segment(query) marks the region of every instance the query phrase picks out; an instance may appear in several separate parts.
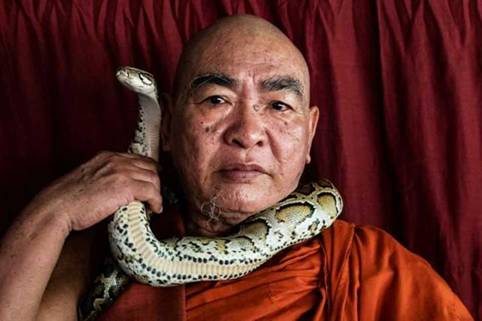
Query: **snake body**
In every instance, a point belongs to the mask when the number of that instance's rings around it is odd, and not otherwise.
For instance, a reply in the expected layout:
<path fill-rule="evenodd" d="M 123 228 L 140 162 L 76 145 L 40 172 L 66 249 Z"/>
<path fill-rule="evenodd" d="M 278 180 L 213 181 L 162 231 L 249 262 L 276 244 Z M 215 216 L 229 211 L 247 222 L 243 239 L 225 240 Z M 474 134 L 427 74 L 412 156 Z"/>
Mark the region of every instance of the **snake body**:
<path fill-rule="evenodd" d="M 315 236 L 331 225 L 342 210 L 343 204 L 341 196 L 330 182 L 324 180 L 303 186 L 275 205 L 251 217 L 240 224 L 237 232 L 232 235 L 214 238 L 204 237 L 188 237 L 157 240 L 149 225 L 150 214 L 143 203 L 135 201 L 118 209 L 108 227 L 110 245 L 115 263 L 107 261 L 104 270 L 94 283 L 94 290 L 90 292 L 79 309 L 82 320 L 93 320 L 106 306 L 112 302 L 129 281 L 129 276 L 140 282 L 154 286 L 171 286 L 197 281 L 234 279 L 244 276 L 264 263 L 280 251 L 294 244 L 302 242 Z M 116 73 L 119 81 L 138 94 L 140 106 L 139 119 L 135 137 L 129 148 L 131 152 L 158 159 L 160 111 L 154 78 L 147 72 L 130 67 L 123 67 Z"/>

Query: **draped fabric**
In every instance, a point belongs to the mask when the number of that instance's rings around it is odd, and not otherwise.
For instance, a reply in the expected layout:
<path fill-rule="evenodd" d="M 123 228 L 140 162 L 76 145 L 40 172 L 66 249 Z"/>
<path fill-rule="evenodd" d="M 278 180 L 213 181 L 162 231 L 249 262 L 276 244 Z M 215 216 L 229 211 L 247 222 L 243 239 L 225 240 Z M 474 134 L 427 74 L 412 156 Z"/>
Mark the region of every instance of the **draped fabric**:
<path fill-rule="evenodd" d="M 411 250 L 427 259 L 461 298 L 477 319 L 482 317 L 482 221 L 481 217 L 482 193 L 482 0 L 362 0 L 274 1 L 238 0 L 201 1 L 54 0 L 22 1 L 4 0 L 0 4 L 0 231 L 4 231 L 26 203 L 47 183 L 93 156 L 100 150 L 124 151 L 132 135 L 136 120 L 137 105 L 135 96 L 120 86 L 112 75 L 119 65 L 131 65 L 151 71 L 156 75 L 161 91 L 170 92 L 176 64 L 183 44 L 192 34 L 223 16 L 241 13 L 251 13 L 268 19 L 286 33 L 307 58 L 311 73 L 312 104 L 320 106 L 321 113 L 312 153 L 313 161 L 305 176 L 310 179 L 321 177 L 330 178 L 342 192 L 346 205 L 342 218 L 359 223 L 369 223 L 385 229 Z"/>
<path fill-rule="evenodd" d="M 284 251 L 261 268 L 241 280 L 203 284 L 199 283 L 186 286 L 187 299 L 186 308 L 189 321 L 216 320 L 242 321 L 247 320 L 286 321 L 296 320 L 333 321 L 345 320 L 354 321 L 387 320 L 397 321 L 414 320 L 473 320 L 459 300 L 424 261 L 408 252 L 390 237 L 374 228 L 365 226 L 358 226 L 339 220 L 319 237 Z M 242 305 L 243 309 L 233 309 L 233 307 Z"/>
<path fill-rule="evenodd" d="M 425 261 L 409 252 L 384 232 L 370 226 L 359 226 L 339 220 L 319 236 L 284 250 L 255 271 L 240 279 L 214 282 L 201 282 L 169 288 L 157 288 L 137 283 L 131 284 L 101 316 L 98 321 L 152 321 L 156 320 L 185 321 L 223 320 L 230 321 L 291 321 L 295 320 L 326 321 L 387 321 L 426 320 L 449 321 L 473 321 L 466 308 L 442 280 Z"/>

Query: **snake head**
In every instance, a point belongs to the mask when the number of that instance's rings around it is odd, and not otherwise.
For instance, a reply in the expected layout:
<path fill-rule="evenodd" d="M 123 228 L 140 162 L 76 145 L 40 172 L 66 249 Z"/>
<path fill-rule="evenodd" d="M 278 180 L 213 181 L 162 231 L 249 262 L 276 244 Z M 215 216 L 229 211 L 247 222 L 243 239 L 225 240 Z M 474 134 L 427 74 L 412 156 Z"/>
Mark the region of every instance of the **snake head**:
<path fill-rule="evenodd" d="M 116 76 L 119 81 L 120 82 L 129 89 L 139 94 L 147 95 L 152 97 L 157 95 L 157 89 L 155 80 L 153 75 L 143 70 L 128 66 L 124 66 L 117 69 Z"/>

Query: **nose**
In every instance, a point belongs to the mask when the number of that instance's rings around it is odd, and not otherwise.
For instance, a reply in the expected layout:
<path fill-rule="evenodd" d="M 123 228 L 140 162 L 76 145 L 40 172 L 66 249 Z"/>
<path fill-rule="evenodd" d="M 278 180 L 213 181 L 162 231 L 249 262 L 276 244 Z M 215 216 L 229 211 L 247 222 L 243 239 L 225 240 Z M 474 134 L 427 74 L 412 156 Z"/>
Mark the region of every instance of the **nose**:
<path fill-rule="evenodd" d="M 263 147 L 266 143 L 266 125 L 262 113 L 255 110 L 252 106 L 248 106 L 248 104 L 240 104 L 233 111 L 232 115 L 231 115 L 229 124 L 225 132 L 224 137 L 227 144 L 245 149 L 249 149 L 256 146 Z"/>

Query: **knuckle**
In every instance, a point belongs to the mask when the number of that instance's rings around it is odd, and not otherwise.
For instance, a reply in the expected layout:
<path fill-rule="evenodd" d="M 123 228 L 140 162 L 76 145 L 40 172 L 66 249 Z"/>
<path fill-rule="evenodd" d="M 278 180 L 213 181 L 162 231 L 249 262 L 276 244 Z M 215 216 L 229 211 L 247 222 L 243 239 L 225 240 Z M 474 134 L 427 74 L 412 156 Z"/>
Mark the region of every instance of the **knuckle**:
<path fill-rule="evenodd" d="M 155 175 L 155 180 L 154 182 L 157 188 L 160 190 L 161 185 L 161 181 L 159 176 L 157 175 Z"/>
<path fill-rule="evenodd" d="M 157 163 L 156 161 L 152 159 L 147 157 L 143 157 L 142 161 L 144 162 L 145 166 L 149 167 L 152 170 L 157 171 Z"/>
<path fill-rule="evenodd" d="M 122 159 L 116 156 L 113 156 L 106 164 L 107 168 L 111 171 L 112 174 L 125 175 L 127 175 L 129 171 L 130 166 L 124 162 L 123 163 Z"/>
<path fill-rule="evenodd" d="M 118 172 L 114 163 L 108 161 L 102 165 L 102 173 L 109 176 L 114 176 L 119 173 Z"/>
<path fill-rule="evenodd" d="M 121 186 L 128 187 L 129 185 L 129 180 L 126 176 L 119 173 L 113 173 L 110 177 L 111 184 L 115 184 L 117 186 Z"/>
<path fill-rule="evenodd" d="M 153 198 L 155 197 L 157 193 L 157 189 L 154 184 L 150 183 L 152 184 L 147 184 L 146 189 L 146 194 L 150 196 L 148 197 L 153 197 Z"/>
<path fill-rule="evenodd" d="M 113 153 L 111 151 L 103 150 L 96 154 L 95 158 L 100 159 L 107 159 L 112 156 Z"/>
<path fill-rule="evenodd" d="M 114 162 L 110 162 L 106 164 L 106 168 L 110 171 L 112 175 L 124 176 L 122 168 L 120 167 L 118 163 Z"/>
<path fill-rule="evenodd" d="M 149 172 L 148 176 L 150 181 L 157 187 L 160 186 L 160 178 L 158 174 L 154 172 Z"/>

